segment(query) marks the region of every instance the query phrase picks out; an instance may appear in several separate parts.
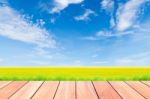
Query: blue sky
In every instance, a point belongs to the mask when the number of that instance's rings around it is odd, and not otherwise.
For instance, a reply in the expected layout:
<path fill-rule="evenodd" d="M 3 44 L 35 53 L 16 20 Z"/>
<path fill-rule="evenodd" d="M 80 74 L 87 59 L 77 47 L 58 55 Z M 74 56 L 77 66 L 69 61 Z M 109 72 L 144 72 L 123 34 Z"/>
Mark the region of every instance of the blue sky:
<path fill-rule="evenodd" d="M 150 35 L 149 31 L 150 23 L 150 0 L 17 0 L 0 0 L 0 65 L 3 66 L 150 66 Z"/>

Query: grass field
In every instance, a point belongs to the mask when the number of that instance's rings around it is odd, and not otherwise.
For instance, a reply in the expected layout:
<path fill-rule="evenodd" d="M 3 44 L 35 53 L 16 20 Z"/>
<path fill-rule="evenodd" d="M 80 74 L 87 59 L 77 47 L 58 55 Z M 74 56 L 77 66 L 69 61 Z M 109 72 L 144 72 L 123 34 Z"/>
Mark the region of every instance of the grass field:
<path fill-rule="evenodd" d="M 10 67 L 8 68 L 0 68 L 0 80 L 150 80 L 150 68 L 142 67 L 144 68 L 137 67 L 133 68 L 117 67 L 107 67 L 109 68 L 103 67 L 52 67 L 50 68 L 46 67 L 42 68 L 40 67 L 36 68 L 32 67 L 28 68 L 23 67 L 19 68 L 15 67 L 14 68 Z"/>

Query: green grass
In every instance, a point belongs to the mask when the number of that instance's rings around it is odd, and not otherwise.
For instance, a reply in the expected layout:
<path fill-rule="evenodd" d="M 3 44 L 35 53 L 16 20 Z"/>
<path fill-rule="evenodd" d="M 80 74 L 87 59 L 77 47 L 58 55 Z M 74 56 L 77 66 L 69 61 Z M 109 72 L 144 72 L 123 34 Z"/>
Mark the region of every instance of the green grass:
<path fill-rule="evenodd" d="M 32 67 L 28 68 L 22 67 L 19 68 L 15 67 L 14 68 L 10 67 L 8 68 L 0 68 L 0 80 L 55 80 L 53 81 L 58 80 L 150 80 L 150 68 L 142 67 L 129 68 L 121 67 L 84 67 L 50 67 L 52 68 L 44 67 L 45 68 L 40 67 L 36 68 Z"/>

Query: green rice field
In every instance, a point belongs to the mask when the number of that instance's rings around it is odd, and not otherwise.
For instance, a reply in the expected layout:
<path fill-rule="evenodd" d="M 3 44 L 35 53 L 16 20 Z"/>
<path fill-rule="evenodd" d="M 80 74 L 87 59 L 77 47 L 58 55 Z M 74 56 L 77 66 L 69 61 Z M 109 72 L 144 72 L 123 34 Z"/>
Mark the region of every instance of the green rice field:
<path fill-rule="evenodd" d="M 150 68 L 146 67 L 133 67 L 135 68 L 127 67 L 43 67 L 45 68 L 39 67 L 19 67 L 21 68 L 13 67 L 9 67 L 5 68 L 0 68 L 0 80 L 55 80 L 64 80 L 62 81 L 71 80 L 108 80 L 150 80 Z"/>

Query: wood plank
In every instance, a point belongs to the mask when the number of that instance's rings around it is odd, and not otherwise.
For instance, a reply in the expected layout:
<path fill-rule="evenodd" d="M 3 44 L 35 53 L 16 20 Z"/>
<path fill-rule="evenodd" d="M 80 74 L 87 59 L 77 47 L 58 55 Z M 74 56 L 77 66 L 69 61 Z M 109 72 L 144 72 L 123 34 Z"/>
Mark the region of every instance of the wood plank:
<path fill-rule="evenodd" d="M 107 81 L 94 81 L 93 83 L 97 92 L 97 93 L 100 98 L 101 99 L 121 99 L 121 97 L 119 95 L 111 86 Z"/>
<path fill-rule="evenodd" d="M 138 81 L 126 81 L 126 83 L 127 83 L 134 89 L 145 97 L 145 98 L 150 99 L 150 88 L 146 85 Z"/>
<path fill-rule="evenodd" d="M 7 98 L 14 99 L 58 99 L 98 99 L 98 97 L 101 99 L 122 99 L 120 98 L 127 99 L 144 99 L 144 96 L 146 99 L 150 99 L 150 93 L 149 95 L 150 89 L 150 81 L 141 81 L 143 82 L 135 81 L 128 81 L 124 82 L 120 81 L 110 81 L 109 83 L 105 81 L 93 81 L 93 85 L 91 81 L 77 81 L 76 85 L 75 82 L 76 81 L 64 81 L 59 83 L 59 81 L 45 81 L 43 84 L 43 81 L 31 81 L 27 83 L 27 81 L 12 81 L 14 82 L 8 81 L 0 81 L 0 99 L 9 99 Z M 59 84 L 59 88 L 58 86 Z"/>
<path fill-rule="evenodd" d="M 120 81 L 110 81 L 110 83 L 114 88 L 120 95 L 123 99 L 144 99 L 144 97 L 142 96 L 129 86 L 124 82 Z"/>
<path fill-rule="evenodd" d="M 24 86 L 17 92 L 11 97 L 9 98 L 12 99 L 30 99 L 38 89 L 41 85 L 43 82 L 44 81 L 31 81 L 29 82 Z"/>
<path fill-rule="evenodd" d="M 141 82 L 149 86 L 150 88 L 150 81 L 143 81 Z"/>
<path fill-rule="evenodd" d="M 75 81 L 62 81 L 62 83 L 61 81 L 57 91 L 56 95 L 54 99 L 75 99 L 76 98 L 75 95 Z"/>
<path fill-rule="evenodd" d="M 0 81 L 0 89 L 4 87 L 10 83 L 12 81 Z"/>
<path fill-rule="evenodd" d="M 53 99 L 56 92 L 57 88 L 59 84 L 59 81 L 47 81 L 43 83 L 43 84 L 37 92 L 32 98 L 33 99 Z"/>
<path fill-rule="evenodd" d="M 98 97 L 94 88 L 91 82 L 89 81 L 77 81 L 76 89 L 77 87 L 76 91 L 77 89 L 77 99 L 98 99 Z"/>
<path fill-rule="evenodd" d="M 0 90 L 0 98 L 3 99 L 7 99 L 12 95 L 18 90 L 22 87 L 28 82 L 26 81 L 15 81 L 9 84 L 9 85 L 5 87 Z"/>

